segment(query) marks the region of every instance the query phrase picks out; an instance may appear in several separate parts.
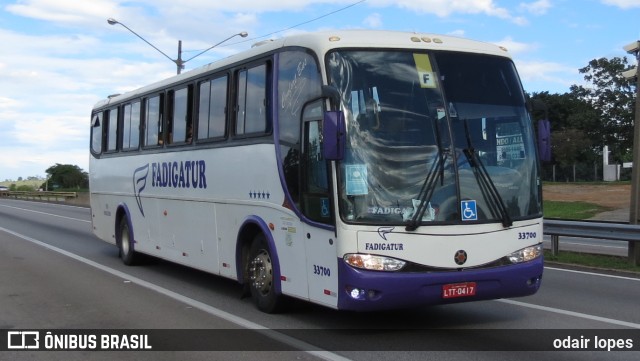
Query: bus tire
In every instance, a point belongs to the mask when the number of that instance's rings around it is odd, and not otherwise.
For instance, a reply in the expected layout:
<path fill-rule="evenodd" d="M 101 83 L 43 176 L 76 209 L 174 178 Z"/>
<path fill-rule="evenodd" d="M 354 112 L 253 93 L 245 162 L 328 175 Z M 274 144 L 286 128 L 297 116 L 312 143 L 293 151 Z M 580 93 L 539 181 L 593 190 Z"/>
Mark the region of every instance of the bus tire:
<path fill-rule="evenodd" d="M 117 240 L 117 245 L 119 249 L 119 256 L 125 265 L 129 266 L 134 265 L 137 259 L 135 250 L 134 245 L 134 238 L 128 223 L 126 217 L 122 217 L 118 225 Z"/>
<path fill-rule="evenodd" d="M 282 295 L 276 293 L 275 284 L 276 281 L 272 256 L 265 237 L 261 232 L 254 239 L 249 250 L 248 265 L 248 279 L 251 295 L 258 309 L 267 313 L 276 313 L 280 311 L 282 307 Z"/>

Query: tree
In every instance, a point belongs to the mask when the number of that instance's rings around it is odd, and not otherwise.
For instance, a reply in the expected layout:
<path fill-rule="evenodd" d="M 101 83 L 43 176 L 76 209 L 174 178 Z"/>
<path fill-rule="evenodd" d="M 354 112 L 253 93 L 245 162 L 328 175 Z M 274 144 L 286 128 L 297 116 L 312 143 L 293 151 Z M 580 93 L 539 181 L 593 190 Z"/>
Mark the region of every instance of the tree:
<path fill-rule="evenodd" d="M 592 85 L 588 87 L 575 85 L 570 88 L 572 95 L 590 104 L 597 113 L 600 119 L 599 123 L 591 124 L 593 129 L 597 129 L 596 136 L 601 145 L 609 145 L 613 161 L 621 162 L 629 158 L 629 154 L 633 146 L 633 125 L 635 106 L 635 83 L 622 77 L 622 72 L 628 69 L 628 63 L 626 58 L 615 57 L 611 59 L 602 58 L 592 60 L 589 65 L 579 70 L 584 76 L 585 81 Z M 590 128 L 581 128 L 585 130 Z"/>
<path fill-rule="evenodd" d="M 57 164 L 47 169 L 46 172 L 49 176 L 49 188 L 56 186 L 60 188 L 71 189 L 76 188 L 88 188 L 88 173 L 84 172 L 82 169 L 75 165 L 65 164 L 65 165 L 57 163 Z"/>
<path fill-rule="evenodd" d="M 533 93 L 530 97 L 533 108 L 532 115 L 534 120 L 546 119 L 550 120 L 552 137 L 551 142 L 554 160 L 564 166 L 579 162 L 589 163 L 597 159 L 602 147 L 601 140 L 600 117 L 591 104 L 570 93 L 560 94 L 550 94 L 546 92 Z"/>
<path fill-rule="evenodd" d="M 584 132 L 575 128 L 567 128 L 552 133 L 551 142 L 555 161 L 561 166 L 569 166 L 578 162 L 583 162 L 593 160 L 593 154 L 590 150 L 592 143 Z"/>

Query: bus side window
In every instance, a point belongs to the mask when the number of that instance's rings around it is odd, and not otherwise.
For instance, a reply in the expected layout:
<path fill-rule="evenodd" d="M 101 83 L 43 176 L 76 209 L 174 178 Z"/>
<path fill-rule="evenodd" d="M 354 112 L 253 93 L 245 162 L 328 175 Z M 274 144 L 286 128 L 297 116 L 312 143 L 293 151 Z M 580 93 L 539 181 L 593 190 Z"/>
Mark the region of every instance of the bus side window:
<path fill-rule="evenodd" d="M 188 132 L 191 128 L 191 109 L 192 87 L 188 86 L 174 91 L 169 91 L 169 100 L 171 107 L 167 128 L 169 132 L 168 137 L 168 144 L 181 144 L 190 143 L 191 137 Z"/>
<path fill-rule="evenodd" d="M 226 119 L 227 89 L 228 77 L 225 75 L 199 84 L 199 107 L 197 116 L 198 122 L 197 136 L 198 140 L 222 138 L 226 135 Z"/>
<path fill-rule="evenodd" d="M 107 131 L 106 129 L 107 141 L 106 145 L 107 147 L 105 151 L 112 152 L 117 150 L 118 126 L 118 108 L 116 107 L 108 110 L 106 114 L 108 114 Z"/>
<path fill-rule="evenodd" d="M 140 101 L 135 102 L 124 106 L 123 123 L 123 139 L 122 150 L 138 150 L 140 134 Z"/>
<path fill-rule="evenodd" d="M 92 136 L 91 141 L 91 147 L 92 151 L 96 154 L 100 154 L 102 152 L 103 136 L 103 113 L 99 112 L 94 114 L 91 124 L 91 132 Z"/>
<path fill-rule="evenodd" d="M 144 146 L 153 146 L 162 145 L 164 141 L 162 130 L 162 95 L 158 95 L 146 99 L 145 110 L 145 127 Z"/>
<path fill-rule="evenodd" d="M 263 64 L 249 69 L 238 71 L 238 87 L 236 103 L 236 135 L 255 134 L 263 134 L 269 132 L 267 121 L 267 65 Z"/>

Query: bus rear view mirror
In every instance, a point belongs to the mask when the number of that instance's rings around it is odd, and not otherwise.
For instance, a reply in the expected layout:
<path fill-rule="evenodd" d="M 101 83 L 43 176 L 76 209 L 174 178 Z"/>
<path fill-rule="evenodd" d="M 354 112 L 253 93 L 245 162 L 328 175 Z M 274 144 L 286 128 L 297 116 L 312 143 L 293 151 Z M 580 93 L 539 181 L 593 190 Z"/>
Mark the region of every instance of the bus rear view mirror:
<path fill-rule="evenodd" d="M 346 128 L 344 115 L 342 111 L 326 111 L 324 115 L 322 132 L 323 138 L 323 157 L 327 160 L 341 160 L 344 158 L 345 140 Z"/>

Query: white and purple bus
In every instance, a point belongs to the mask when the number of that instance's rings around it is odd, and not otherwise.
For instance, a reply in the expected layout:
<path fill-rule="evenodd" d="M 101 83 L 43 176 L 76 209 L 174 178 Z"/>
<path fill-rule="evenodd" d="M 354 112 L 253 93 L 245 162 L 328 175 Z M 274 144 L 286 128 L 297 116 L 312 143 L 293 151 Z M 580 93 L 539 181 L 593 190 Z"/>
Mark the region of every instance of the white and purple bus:
<path fill-rule="evenodd" d="M 93 231 L 99 238 L 118 246 L 123 263 L 132 264 L 140 252 L 236 280 L 250 293 L 260 311 L 276 312 L 290 296 L 336 309 L 366 311 L 532 295 L 539 289 L 543 272 L 541 184 L 535 138 L 519 77 L 505 48 L 448 36 L 384 31 L 335 31 L 298 35 L 264 43 L 240 54 L 98 103 L 91 112 L 90 179 Z"/>

